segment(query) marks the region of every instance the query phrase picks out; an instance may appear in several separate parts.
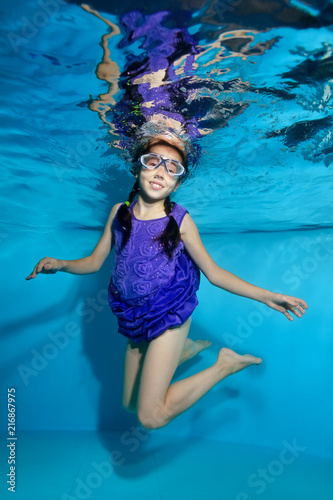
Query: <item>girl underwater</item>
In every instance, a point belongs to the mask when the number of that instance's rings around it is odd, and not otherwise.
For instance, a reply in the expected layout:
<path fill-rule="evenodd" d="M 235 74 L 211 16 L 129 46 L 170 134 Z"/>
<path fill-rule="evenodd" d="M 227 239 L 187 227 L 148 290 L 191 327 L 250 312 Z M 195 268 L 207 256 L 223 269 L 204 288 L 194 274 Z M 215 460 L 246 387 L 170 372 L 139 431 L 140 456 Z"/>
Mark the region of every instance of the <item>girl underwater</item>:
<path fill-rule="evenodd" d="M 170 201 L 170 195 L 177 190 L 188 172 L 188 151 L 185 144 L 176 135 L 168 134 L 150 136 L 146 142 L 138 145 L 133 156 L 133 170 L 136 180 L 128 199 L 125 203 L 117 203 L 112 208 L 103 233 L 91 255 L 77 260 L 60 260 L 46 256 L 38 262 L 26 280 L 34 278 L 40 273 L 48 274 L 60 271 L 76 274 L 90 274 L 98 271 L 111 251 L 115 246 L 115 264 L 108 289 L 110 306 L 118 319 L 119 332 L 128 338 L 125 359 L 122 406 L 129 411 L 135 412 L 140 423 L 147 429 L 156 429 L 166 425 L 193 405 L 219 382 L 251 365 L 260 365 L 263 359 L 249 354 L 241 355 L 228 348 L 222 347 L 215 363 L 210 367 L 170 385 L 177 366 L 211 344 L 207 341 L 192 341 L 187 338 L 191 322 L 191 315 L 198 303 L 196 292 L 199 286 L 200 270 L 213 285 L 232 293 L 259 301 L 284 314 L 288 320 L 293 321 L 291 313 L 300 318 L 308 307 L 304 300 L 283 294 L 271 292 L 248 283 L 217 265 L 202 244 L 197 227 L 185 208 Z"/>

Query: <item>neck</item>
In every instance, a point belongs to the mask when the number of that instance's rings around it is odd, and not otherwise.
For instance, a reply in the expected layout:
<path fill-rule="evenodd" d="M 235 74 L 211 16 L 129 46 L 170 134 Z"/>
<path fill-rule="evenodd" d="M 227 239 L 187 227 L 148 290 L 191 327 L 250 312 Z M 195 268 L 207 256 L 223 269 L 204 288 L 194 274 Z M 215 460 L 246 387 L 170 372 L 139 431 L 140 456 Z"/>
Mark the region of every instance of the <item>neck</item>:
<path fill-rule="evenodd" d="M 134 215 L 141 219 L 150 219 L 157 218 L 165 216 L 164 200 L 144 200 L 140 194 L 134 208 Z"/>

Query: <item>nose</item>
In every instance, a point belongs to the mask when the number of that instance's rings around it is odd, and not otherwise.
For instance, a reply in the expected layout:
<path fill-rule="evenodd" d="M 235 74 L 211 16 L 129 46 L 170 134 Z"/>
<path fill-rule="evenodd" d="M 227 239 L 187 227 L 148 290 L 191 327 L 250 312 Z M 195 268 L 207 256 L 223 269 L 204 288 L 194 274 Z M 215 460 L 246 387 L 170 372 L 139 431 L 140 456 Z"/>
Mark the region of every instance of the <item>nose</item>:
<path fill-rule="evenodd" d="M 163 179 L 165 172 L 165 167 L 163 163 L 161 163 L 155 170 L 155 176 L 162 177 Z"/>

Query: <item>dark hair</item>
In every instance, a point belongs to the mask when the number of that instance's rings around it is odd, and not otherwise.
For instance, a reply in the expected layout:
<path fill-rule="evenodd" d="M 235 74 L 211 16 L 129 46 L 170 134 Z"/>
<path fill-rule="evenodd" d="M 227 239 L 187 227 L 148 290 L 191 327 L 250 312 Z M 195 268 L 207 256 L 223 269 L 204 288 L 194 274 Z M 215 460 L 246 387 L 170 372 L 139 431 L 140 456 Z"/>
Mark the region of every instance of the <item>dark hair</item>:
<path fill-rule="evenodd" d="M 173 208 L 174 204 L 170 199 L 169 195 L 164 201 L 164 209 L 167 216 L 169 216 L 169 220 L 167 225 L 163 232 L 157 239 L 164 247 L 164 249 L 169 258 L 171 258 L 174 250 L 178 245 L 181 238 L 179 228 L 177 223 L 173 216 L 169 215 Z M 123 249 L 130 237 L 132 226 L 132 215 L 127 205 L 125 203 L 118 208 L 117 216 L 120 223 L 125 230 L 122 241 L 122 247 Z M 139 182 L 137 178 L 128 197 L 128 200 L 131 204 L 139 190 Z M 150 150 L 150 146 L 145 148 L 139 155 L 138 157 L 133 159 L 136 164 L 134 167 L 137 174 L 140 166 L 138 163 L 139 156 Z M 164 143 L 176 149 L 185 161 L 186 163 L 186 158 L 183 152 L 175 146 L 171 145 L 165 141 L 161 140 L 153 144 Z"/>
<path fill-rule="evenodd" d="M 121 225 L 125 230 L 122 241 L 122 247 L 123 249 L 129 239 L 131 233 L 132 225 L 132 215 L 127 205 L 125 203 L 120 206 L 117 213 L 117 217 Z M 130 203 L 134 200 L 135 196 L 139 190 L 139 183 L 138 179 L 137 179 L 128 197 L 128 200 Z"/>

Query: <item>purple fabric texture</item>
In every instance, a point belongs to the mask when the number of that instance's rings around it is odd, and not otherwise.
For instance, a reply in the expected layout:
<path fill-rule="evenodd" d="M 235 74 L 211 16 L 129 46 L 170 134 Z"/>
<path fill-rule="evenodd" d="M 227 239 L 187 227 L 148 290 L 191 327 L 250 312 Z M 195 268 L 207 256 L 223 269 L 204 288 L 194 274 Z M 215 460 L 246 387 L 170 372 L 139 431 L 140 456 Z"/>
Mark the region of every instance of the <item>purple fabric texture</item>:
<path fill-rule="evenodd" d="M 195 56 L 204 50 L 189 32 L 184 17 L 181 28 L 167 26 L 173 23 L 173 14 L 169 11 L 165 10 L 149 14 L 143 14 L 138 10 L 126 13 L 120 17 L 120 25 L 123 37 L 118 46 L 126 54 L 125 65 L 119 79 L 119 86 L 122 90 L 121 99 L 107 112 L 108 120 L 114 124 L 118 132 L 123 138 L 132 136 L 134 128 L 138 128 L 151 119 L 157 114 L 177 121 L 193 139 L 201 137 L 201 133 L 198 129 L 197 113 L 188 109 L 194 99 L 197 106 L 199 101 L 195 98 L 197 91 L 193 86 L 198 85 L 202 88 L 202 81 L 197 81 L 193 76 L 196 65 Z M 186 14 L 190 22 L 191 15 L 188 10 Z M 126 147 L 126 141 L 121 140 L 122 147 Z M 178 66 L 181 62 L 181 77 Z M 203 99 L 199 100 L 201 107 Z M 151 83 L 152 76 L 155 84 Z M 209 84 L 205 80 L 205 87 Z"/>
<path fill-rule="evenodd" d="M 122 251 L 121 244 L 124 231 L 116 215 L 113 224 L 113 232 L 115 240 L 115 264 L 108 289 L 108 297 L 110 306 L 113 312 L 117 316 L 120 333 L 137 343 L 143 340 L 149 341 L 160 335 L 169 328 L 182 325 L 191 315 L 198 303 L 196 295 L 200 281 L 200 270 L 190 257 L 181 241 L 175 250 L 171 259 L 166 255 L 162 246 L 156 239 L 164 230 L 168 222 L 168 216 L 159 219 L 149 220 L 142 220 L 136 219 L 133 213 L 134 201 L 130 207 L 132 214 L 132 230 L 130 239 Z M 179 227 L 188 210 L 175 203 L 170 215 L 174 217 Z"/>

